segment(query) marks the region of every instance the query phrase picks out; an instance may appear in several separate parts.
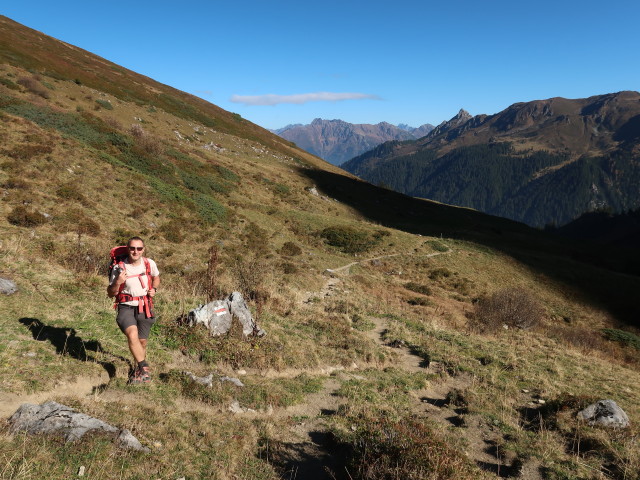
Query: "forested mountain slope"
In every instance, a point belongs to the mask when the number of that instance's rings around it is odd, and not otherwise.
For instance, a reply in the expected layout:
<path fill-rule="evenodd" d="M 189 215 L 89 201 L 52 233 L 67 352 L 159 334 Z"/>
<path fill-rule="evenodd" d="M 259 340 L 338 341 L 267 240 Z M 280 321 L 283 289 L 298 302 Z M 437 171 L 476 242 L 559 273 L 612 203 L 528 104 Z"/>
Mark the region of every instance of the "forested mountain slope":
<path fill-rule="evenodd" d="M 374 183 L 411 195 L 474 208 L 489 213 L 521 221 L 533 226 L 562 225 L 587 212 L 605 208 L 617 214 L 640 206 L 640 197 L 637 186 L 640 181 L 640 95 L 636 92 L 622 92 L 575 100 L 556 98 L 547 100 L 516 104 L 497 114 L 472 117 L 463 111 L 450 121 L 442 124 L 424 138 L 414 142 L 388 143 L 343 164 L 344 169 Z"/>

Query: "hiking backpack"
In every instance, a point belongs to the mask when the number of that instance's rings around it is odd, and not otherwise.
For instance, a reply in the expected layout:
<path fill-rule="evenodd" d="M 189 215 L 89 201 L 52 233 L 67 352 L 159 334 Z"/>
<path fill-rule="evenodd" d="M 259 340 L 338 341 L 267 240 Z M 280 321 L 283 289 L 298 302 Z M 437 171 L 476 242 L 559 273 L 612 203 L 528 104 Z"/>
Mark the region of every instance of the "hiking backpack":
<path fill-rule="evenodd" d="M 134 297 L 130 295 L 122 293 L 126 283 L 123 283 L 115 297 L 114 306 L 115 310 L 119 303 L 128 301 L 137 300 L 139 312 L 144 312 L 147 318 L 152 316 L 151 310 L 153 307 L 152 297 L 147 296 L 141 297 Z M 125 270 L 124 262 L 128 256 L 128 245 L 113 247 L 110 252 L 110 256 L 111 260 L 108 269 L 108 273 L 109 281 L 111 281 L 112 273 L 116 266 L 121 270 Z M 150 289 L 152 284 L 151 268 L 149 260 L 145 257 L 142 257 L 145 267 L 145 273 L 142 274 L 129 276 L 128 278 L 133 278 L 138 277 L 144 289 L 144 284 L 141 279 L 142 275 L 147 277 L 147 288 Z"/>

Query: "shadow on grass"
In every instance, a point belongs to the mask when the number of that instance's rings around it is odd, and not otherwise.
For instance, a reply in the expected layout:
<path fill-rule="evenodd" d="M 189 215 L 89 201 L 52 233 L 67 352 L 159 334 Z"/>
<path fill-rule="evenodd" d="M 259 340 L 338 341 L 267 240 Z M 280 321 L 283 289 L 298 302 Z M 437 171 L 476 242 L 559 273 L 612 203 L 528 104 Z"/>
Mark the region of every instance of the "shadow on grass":
<path fill-rule="evenodd" d="M 270 444 L 269 455 L 269 461 L 279 472 L 283 479 L 325 480 L 347 480 L 352 478 L 346 470 L 346 462 L 345 449 L 338 448 L 332 434 L 327 432 L 313 431 L 309 434 L 309 441 L 301 443 L 294 443 L 274 442 Z"/>
<path fill-rule="evenodd" d="M 606 250 L 590 244 L 563 239 L 514 221 L 482 213 L 468 208 L 454 207 L 436 202 L 415 198 L 376 186 L 346 175 L 319 169 L 301 168 L 300 173 L 311 179 L 322 193 L 355 209 L 364 219 L 387 227 L 421 235 L 467 241 L 504 252 L 538 273 L 557 280 L 578 290 L 583 303 L 605 308 L 620 321 L 630 325 L 639 326 L 640 310 L 639 303 L 635 301 L 636 293 L 640 288 L 640 272 L 621 269 L 619 265 L 624 265 L 624 258 L 616 251 Z"/>
<path fill-rule="evenodd" d="M 94 354 L 105 354 L 127 363 L 132 367 L 130 361 L 123 357 L 106 352 L 102 347 L 99 341 L 94 340 L 86 341 L 79 337 L 73 328 L 55 327 L 46 325 L 38 319 L 25 317 L 19 319 L 19 322 L 26 326 L 31 332 L 34 339 L 38 341 L 49 341 L 56 349 L 56 353 L 60 355 L 67 355 L 79 361 L 96 363 L 102 366 L 106 371 L 110 378 L 114 378 L 116 374 L 116 368 L 114 363 L 98 360 Z"/>

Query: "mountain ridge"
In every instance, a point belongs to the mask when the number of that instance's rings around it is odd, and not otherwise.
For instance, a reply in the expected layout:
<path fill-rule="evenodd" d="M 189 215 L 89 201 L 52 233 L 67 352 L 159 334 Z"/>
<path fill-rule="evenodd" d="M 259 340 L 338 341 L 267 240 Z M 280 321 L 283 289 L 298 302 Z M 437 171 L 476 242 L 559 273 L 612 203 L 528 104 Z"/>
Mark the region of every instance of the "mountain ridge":
<path fill-rule="evenodd" d="M 271 131 L 294 143 L 299 147 L 335 165 L 339 165 L 345 161 L 389 140 L 408 140 L 422 137 L 430 132 L 434 126 L 426 124 L 416 128 L 411 127 L 401 128 L 386 122 L 381 122 L 377 124 L 353 124 L 339 119 L 327 120 L 316 118 L 309 124 L 305 125 L 299 124 L 291 125 Z"/>
<path fill-rule="evenodd" d="M 640 180 L 636 159 L 640 151 L 640 94 L 631 90 L 573 100 L 557 97 L 551 99 L 517 103 L 496 114 L 471 116 L 462 110 L 448 122 L 444 122 L 425 137 L 414 141 L 388 143 L 345 163 L 343 168 L 368 180 L 388 185 L 404 193 L 474 208 L 496 215 L 504 216 L 540 227 L 550 223 L 558 225 L 568 222 L 589 211 L 605 208 L 620 212 L 639 207 L 640 199 L 633 192 L 633 183 Z M 470 176 L 466 185 L 455 186 L 457 181 L 452 169 L 461 172 L 461 160 Z M 542 155 L 548 158 L 533 169 L 526 167 Z M 573 193 L 576 199 L 566 198 L 567 193 Z M 563 205 L 559 211 L 553 203 Z M 498 145 L 509 145 L 506 150 Z M 403 166 L 397 171 L 399 161 Z M 525 166 L 525 171 L 516 172 Z"/>

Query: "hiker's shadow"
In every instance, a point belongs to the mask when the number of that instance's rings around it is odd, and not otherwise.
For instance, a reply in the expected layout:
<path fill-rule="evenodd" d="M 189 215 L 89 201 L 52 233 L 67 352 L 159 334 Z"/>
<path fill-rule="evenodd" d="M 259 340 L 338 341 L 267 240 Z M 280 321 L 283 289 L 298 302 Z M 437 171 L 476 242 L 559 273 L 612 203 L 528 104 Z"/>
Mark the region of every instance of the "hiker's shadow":
<path fill-rule="evenodd" d="M 114 378 L 116 374 L 116 368 L 114 363 L 97 359 L 95 354 L 101 353 L 129 363 L 129 361 L 123 357 L 111 354 L 103 349 L 99 341 L 93 340 L 85 341 L 77 335 L 75 329 L 71 328 L 48 326 L 38 319 L 25 317 L 19 319 L 19 322 L 26 326 L 31 332 L 34 339 L 38 341 L 49 341 L 56 349 L 56 353 L 60 355 L 67 355 L 75 359 L 85 362 L 94 362 L 102 366 L 106 371 L 110 378 Z"/>

